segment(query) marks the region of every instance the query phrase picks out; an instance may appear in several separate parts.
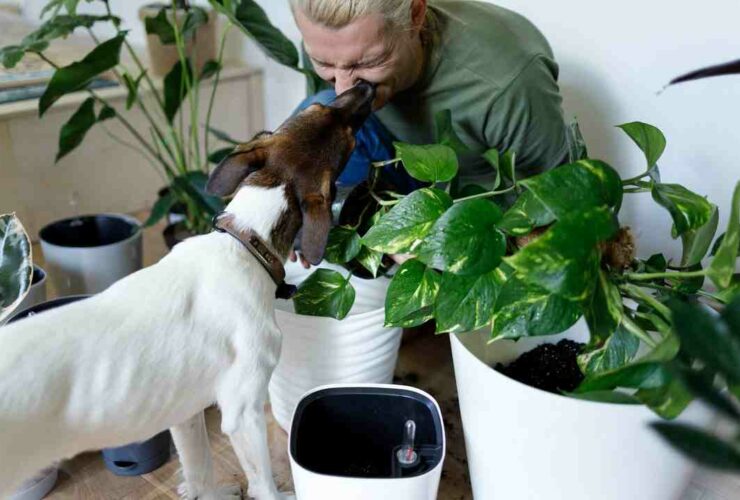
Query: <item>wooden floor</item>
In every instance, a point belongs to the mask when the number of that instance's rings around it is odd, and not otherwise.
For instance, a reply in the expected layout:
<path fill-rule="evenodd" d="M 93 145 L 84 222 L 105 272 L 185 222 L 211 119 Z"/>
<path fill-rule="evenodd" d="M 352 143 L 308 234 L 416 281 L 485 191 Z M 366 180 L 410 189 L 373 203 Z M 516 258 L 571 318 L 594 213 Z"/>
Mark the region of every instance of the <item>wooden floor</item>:
<path fill-rule="evenodd" d="M 399 355 L 395 382 L 417 387 L 430 393 L 439 402 L 444 418 L 448 450 L 441 479 L 438 500 L 465 500 L 473 498 L 470 487 L 449 342 L 445 335 L 436 336 L 428 332 L 405 332 Z M 55 500 L 81 499 L 86 500 L 137 500 L 178 499 L 177 488 L 180 481 L 179 463 L 175 454 L 167 464 L 152 473 L 136 477 L 118 477 L 109 472 L 104 466 L 100 453 L 87 453 L 62 463 L 58 485 L 47 498 Z M 221 484 L 240 484 L 246 492 L 246 481 L 228 440 L 220 431 L 220 414 L 216 408 L 209 408 L 206 412 L 208 430 L 212 448 L 217 481 Z M 681 500 L 740 500 L 740 476 L 722 475 L 700 470 Z M 268 423 L 269 441 L 275 479 L 280 491 L 293 491 L 287 452 L 287 435 L 274 420 L 268 406 L 266 412 Z M 144 263 L 149 266 L 166 253 L 159 227 L 146 230 L 144 238 Z M 44 266 L 40 250 L 36 244 L 34 250 L 35 262 Z M 52 286 L 49 291 L 50 299 L 55 294 Z M 142 221 L 146 214 L 137 214 Z"/>

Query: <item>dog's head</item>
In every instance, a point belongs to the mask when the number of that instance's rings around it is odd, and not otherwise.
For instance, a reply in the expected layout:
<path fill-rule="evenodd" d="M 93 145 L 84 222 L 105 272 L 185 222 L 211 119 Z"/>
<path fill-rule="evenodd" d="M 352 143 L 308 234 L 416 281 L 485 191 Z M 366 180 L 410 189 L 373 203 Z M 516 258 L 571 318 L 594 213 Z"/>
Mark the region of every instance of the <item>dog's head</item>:
<path fill-rule="evenodd" d="M 331 206 L 335 193 L 335 183 L 355 146 L 354 134 L 370 114 L 375 92 L 371 84 L 362 82 L 340 95 L 329 105 L 314 104 L 290 118 L 273 133 L 263 132 L 247 143 L 240 145 L 213 170 L 206 189 L 211 193 L 221 196 L 229 196 L 242 184 L 269 187 L 284 185 L 289 209 L 279 223 L 280 231 L 276 236 L 290 241 L 272 242 L 277 246 L 291 245 L 298 230 L 303 227 L 301 242 L 303 255 L 313 264 L 318 264 L 322 259 L 331 225 Z"/>

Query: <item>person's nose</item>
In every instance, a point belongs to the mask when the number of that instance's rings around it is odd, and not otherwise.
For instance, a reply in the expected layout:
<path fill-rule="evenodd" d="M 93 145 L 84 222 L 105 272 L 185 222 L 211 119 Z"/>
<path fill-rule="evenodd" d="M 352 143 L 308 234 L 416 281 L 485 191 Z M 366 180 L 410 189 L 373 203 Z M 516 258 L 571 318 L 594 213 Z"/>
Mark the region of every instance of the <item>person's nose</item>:
<path fill-rule="evenodd" d="M 339 95 L 353 87 L 357 82 L 357 78 L 351 71 L 347 70 L 338 70 L 335 74 L 335 91 L 337 95 Z"/>

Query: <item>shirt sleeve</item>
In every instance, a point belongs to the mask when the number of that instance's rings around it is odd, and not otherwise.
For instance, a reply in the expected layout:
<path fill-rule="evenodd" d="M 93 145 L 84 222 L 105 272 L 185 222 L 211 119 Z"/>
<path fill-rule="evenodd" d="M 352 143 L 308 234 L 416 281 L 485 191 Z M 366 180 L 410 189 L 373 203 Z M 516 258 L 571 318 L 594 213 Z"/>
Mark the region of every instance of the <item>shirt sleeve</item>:
<path fill-rule="evenodd" d="M 535 174 L 563 163 L 568 156 L 567 129 L 562 110 L 562 100 L 557 82 L 558 67 L 552 60 L 544 56 L 537 56 L 532 59 L 499 95 L 494 100 L 489 110 L 484 127 L 484 132 L 488 147 L 494 147 L 501 151 L 510 150 L 516 153 L 517 170 L 522 175 L 526 176 Z"/>

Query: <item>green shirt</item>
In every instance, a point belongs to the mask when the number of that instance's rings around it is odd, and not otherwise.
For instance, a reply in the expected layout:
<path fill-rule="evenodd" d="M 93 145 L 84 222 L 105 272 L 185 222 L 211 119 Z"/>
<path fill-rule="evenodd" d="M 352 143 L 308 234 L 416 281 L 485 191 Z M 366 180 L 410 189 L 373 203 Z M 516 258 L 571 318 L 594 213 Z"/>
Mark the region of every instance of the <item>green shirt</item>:
<path fill-rule="evenodd" d="M 413 87 L 397 95 L 376 114 L 380 120 L 398 140 L 416 144 L 434 143 L 434 114 L 445 109 L 451 109 L 455 132 L 474 153 L 461 157 L 461 186 L 472 182 L 486 184 L 492 179 L 491 168 L 479 155 L 490 148 L 515 151 L 519 174 L 530 175 L 563 162 L 567 156 L 566 126 L 563 117 L 557 80 L 558 70 L 548 43 L 542 34 L 524 17 L 506 9 L 483 2 L 459 0 L 436 0 L 429 4 L 436 17 L 436 35 L 431 43 L 422 77 Z"/>

